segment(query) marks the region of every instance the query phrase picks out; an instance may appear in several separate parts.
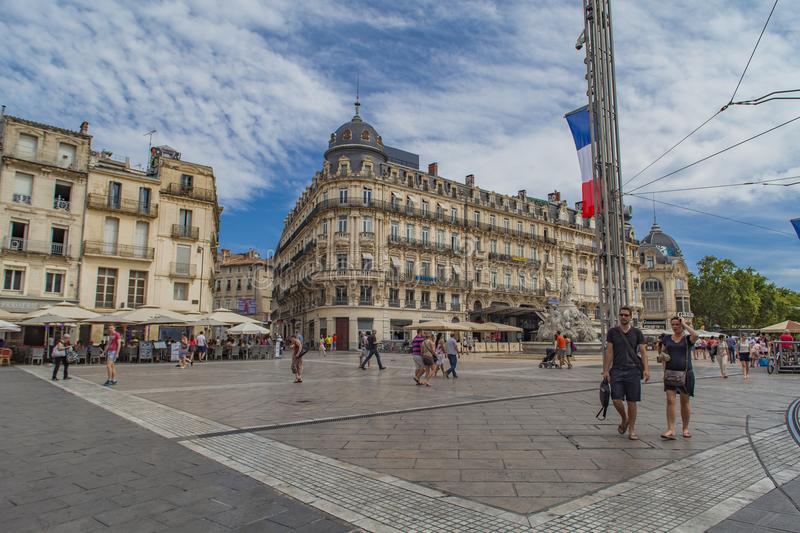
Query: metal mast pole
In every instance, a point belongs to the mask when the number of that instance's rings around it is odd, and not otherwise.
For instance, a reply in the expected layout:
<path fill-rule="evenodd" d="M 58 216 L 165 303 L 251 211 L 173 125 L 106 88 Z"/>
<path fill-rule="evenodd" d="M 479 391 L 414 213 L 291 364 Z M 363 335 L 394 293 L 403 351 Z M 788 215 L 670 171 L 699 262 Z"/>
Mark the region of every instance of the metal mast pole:
<path fill-rule="evenodd" d="M 622 202 L 620 154 L 612 28 L 610 0 L 583 0 L 584 8 L 586 59 L 592 154 L 595 183 L 595 227 L 599 248 L 598 260 L 599 280 L 599 302 L 603 326 L 608 330 L 615 322 L 615 314 L 620 306 L 628 304 L 628 286 L 624 207 Z"/>

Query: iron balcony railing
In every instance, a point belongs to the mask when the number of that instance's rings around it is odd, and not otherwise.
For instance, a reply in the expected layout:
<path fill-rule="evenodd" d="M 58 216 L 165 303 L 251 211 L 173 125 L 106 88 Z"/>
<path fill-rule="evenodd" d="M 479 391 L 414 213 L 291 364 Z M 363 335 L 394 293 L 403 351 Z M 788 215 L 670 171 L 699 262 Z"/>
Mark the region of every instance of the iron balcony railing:
<path fill-rule="evenodd" d="M 148 260 L 154 259 L 154 248 L 150 247 L 136 246 L 98 241 L 84 241 L 84 254 L 92 255 L 112 256 Z"/>
<path fill-rule="evenodd" d="M 95 209 L 111 211 L 126 214 L 149 217 L 154 217 L 158 216 L 158 206 L 151 203 L 121 198 L 116 196 L 110 196 L 93 193 L 88 194 L 88 207 Z"/>
<path fill-rule="evenodd" d="M 421 301 L 420 304 L 420 308 L 423 309 L 431 309 L 431 302 L 429 301 Z"/>
<path fill-rule="evenodd" d="M 197 273 L 197 266 L 196 264 L 181 262 L 170 262 L 170 275 L 174 277 L 192 278 L 196 277 Z"/>
<path fill-rule="evenodd" d="M 359 305 L 364 306 L 370 306 L 374 305 L 374 301 L 371 297 L 369 298 L 359 298 Z"/>
<path fill-rule="evenodd" d="M 6 252 L 16 252 L 23 253 L 65 257 L 73 257 L 71 246 L 67 244 L 49 241 L 40 241 L 10 236 L 3 241 L 2 249 Z"/>
<path fill-rule="evenodd" d="M 333 305 L 348 305 L 348 298 L 346 297 L 335 297 L 333 301 Z"/>
<path fill-rule="evenodd" d="M 416 304 L 415 300 L 407 300 L 406 299 L 404 308 L 416 308 Z"/>
<path fill-rule="evenodd" d="M 389 299 L 388 302 L 388 306 L 391 307 L 399 308 L 400 306 L 400 300 L 398 299 Z"/>
<path fill-rule="evenodd" d="M 54 198 L 53 204 L 53 208 L 57 210 L 62 210 L 68 212 L 70 212 L 71 205 L 69 200 L 65 199 L 60 196 Z"/>
<path fill-rule="evenodd" d="M 165 185 L 167 186 L 161 189 L 162 194 L 167 194 L 184 197 L 207 202 L 216 202 L 216 192 L 212 189 L 205 189 L 173 182 Z"/>
<path fill-rule="evenodd" d="M 181 224 L 172 224 L 172 237 L 185 239 L 198 240 L 199 238 L 199 227 L 193 226 L 188 226 Z"/>

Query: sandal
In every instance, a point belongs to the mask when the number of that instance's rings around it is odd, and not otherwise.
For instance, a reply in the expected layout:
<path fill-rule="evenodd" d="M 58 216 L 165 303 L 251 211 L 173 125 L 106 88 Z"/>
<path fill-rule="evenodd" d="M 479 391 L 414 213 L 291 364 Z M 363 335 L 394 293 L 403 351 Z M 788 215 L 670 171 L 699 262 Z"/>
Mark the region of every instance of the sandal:
<path fill-rule="evenodd" d="M 676 436 L 675 435 L 665 434 L 661 434 L 660 437 L 665 440 L 676 440 Z"/>
<path fill-rule="evenodd" d="M 629 433 L 628 439 L 632 441 L 636 441 L 640 440 L 640 439 L 636 433 L 631 433 L 630 435 Z"/>
<path fill-rule="evenodd" d="M 692 437 L 691 433 L 689 431 L 685 430 L 684 429 L 682 436 L 687 439 Z"/>
<path fill-rule="evenodd" d="M 620 435 L 624 434 L 627 428 L 627 421 L 619 424 L 617 430 Z"/>

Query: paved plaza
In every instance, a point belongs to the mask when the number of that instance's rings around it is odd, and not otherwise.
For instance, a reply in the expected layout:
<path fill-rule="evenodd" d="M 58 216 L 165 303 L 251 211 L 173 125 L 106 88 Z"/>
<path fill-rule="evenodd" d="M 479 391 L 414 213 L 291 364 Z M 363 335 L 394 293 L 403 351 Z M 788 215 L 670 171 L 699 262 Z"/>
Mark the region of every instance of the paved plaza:
<path fill-rule="evenodd" d="M 11 531 L 40 530 L 50 527 L 79 531 L 109 528 L 120 531 L 201 530 L 304 531 L 800 531 L 800 449 L 787 428 L 787 409 L 800 395 L 800 376 L 770 376 L 757 368 L 747 384 L 732 367 L 730 379 L 722 380 L 710 362 L 698 362 L 691 438 L 662 442 L 664 398 L 658 369 L 644 390 L 637 428 L 641 441 L 631 441 L 616 434 L 617 419 L 612 407 L 608 421 L 595 420 L 600 367 L 597 361 L 580 362 L 573 370 L 540 369 L 534 360 L 491 358 L 462 360 L 458 380 L 436 378 L 431 388 L 416 386 L 411 378 L 413 364 L 407 356 L 387 355 L 387 371 L 357 369 L 358 355 L 338 352 L 323 359 L 312 353 L 307 358 L 303 384 L 293 384 L 287 360 L 209 362 L 182 370 L 170 364 L 121 365 L 119 386 L 110 389 L 99 386 L 105 379 L 104 366 L 73 367 L 74 380 L 49 383 L 48 367 L 0 369 L 4 458 L 0 464 L 0 528 Z"/>

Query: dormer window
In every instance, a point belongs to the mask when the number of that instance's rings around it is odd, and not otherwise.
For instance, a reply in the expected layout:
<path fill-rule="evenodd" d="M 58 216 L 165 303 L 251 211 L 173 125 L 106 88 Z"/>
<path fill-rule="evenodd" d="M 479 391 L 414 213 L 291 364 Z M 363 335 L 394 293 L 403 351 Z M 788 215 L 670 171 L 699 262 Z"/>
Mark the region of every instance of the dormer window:
<path fill-rule="evenodd" d="M 379 146 L 383 146 L 382 137 L 377 135 L 376 142 Z"/>
<path fill-rule="evenodd" d="M 342 134 L 342 139 L 345 140 L 351 140 L 352 138 L 352 134 L 351 130 L 347 129 L 346 128 Z"/>
<path fill-rule="evenodd" d="M 369 141 L 370 139 L 370 135 L 368 130 L 363 130 L 361 134 L 361 140 L 365 141 Z"/>

